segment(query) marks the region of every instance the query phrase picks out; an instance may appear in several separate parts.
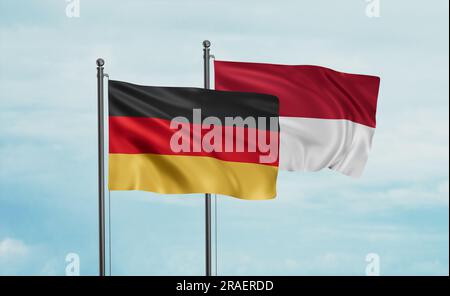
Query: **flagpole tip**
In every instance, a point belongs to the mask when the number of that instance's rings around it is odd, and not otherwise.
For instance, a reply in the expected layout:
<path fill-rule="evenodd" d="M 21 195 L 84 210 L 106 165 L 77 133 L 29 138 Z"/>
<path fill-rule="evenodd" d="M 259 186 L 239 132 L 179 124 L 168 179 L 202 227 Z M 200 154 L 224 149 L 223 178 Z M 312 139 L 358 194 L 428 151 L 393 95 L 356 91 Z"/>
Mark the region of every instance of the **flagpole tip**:
<path fill-rule="evenodd" d="M 96 61 L 97 66 L 100 67 L 104 66 L 105 62 L 102 58 L 98 58 Z"/>
<path fill-rule="evenodd" d="M 209 48 L 211 44 L 209 40 L 204 40 L 203 43 L 203 47 L 205 48 Z"/>

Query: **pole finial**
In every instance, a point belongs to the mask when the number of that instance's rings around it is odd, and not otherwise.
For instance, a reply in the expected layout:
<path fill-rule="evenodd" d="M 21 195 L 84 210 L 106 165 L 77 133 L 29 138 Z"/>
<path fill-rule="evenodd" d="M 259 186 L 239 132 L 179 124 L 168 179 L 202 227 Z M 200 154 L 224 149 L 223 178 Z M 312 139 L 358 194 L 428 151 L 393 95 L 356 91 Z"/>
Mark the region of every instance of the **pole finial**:
<path fill-rule="evenodd" d="M 211 44 L 209 40 L 204 40 L 203 43 L 203 47 L 205 48 L 209 48 Z"/>
<path fill-rule="evenodd" d="M 102 58 L 98 58 L 96 61 L 97 66 L 100 67 L 104 66 L 105 62 Z"/>

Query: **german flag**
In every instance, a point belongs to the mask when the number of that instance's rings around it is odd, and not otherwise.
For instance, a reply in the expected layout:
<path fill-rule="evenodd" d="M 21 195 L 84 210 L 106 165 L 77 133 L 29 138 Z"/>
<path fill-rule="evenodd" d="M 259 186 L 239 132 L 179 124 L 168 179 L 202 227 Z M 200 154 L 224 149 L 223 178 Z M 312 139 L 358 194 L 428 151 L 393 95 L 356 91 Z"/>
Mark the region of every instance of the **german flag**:
<path fill-rule="evenodd" d="M 279 133 L 278 128 L 278 97 L 263 94 L 209 90 L 197 88 L 141 86 L 119 81 L 109 80 L 109 190 L 141 190 L 167 194 L 214 193 L 252 200 L 261 199 L 270 199 L 276 197 L 276 183 L 278 168 Z"/>

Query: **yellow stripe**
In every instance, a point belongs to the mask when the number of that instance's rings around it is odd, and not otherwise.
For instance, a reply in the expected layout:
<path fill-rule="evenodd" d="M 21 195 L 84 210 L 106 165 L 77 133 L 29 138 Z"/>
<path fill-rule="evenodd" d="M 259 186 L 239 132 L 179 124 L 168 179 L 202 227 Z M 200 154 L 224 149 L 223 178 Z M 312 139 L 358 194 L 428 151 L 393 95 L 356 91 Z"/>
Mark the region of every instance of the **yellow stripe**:
<path fill-rule="evenodd" d="M 206 193 L 213 193 L 232 196 L 244 199 L 273 199 L 276 195 L 276 181 L 278 168 L 273 166 L 249 163 L 222 161 L 211 157 L 167 155 L 152 154 L 109 154 L 109 190 L 141 190 L 167 194 Z"/>

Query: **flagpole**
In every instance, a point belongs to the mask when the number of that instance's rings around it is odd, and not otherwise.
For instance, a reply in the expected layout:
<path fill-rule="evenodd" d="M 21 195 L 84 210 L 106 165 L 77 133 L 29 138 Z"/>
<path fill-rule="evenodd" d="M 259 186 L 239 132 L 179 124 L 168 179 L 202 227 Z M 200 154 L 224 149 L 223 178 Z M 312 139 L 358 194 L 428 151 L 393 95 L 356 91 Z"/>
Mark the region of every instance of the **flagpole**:
<path fill-rule="evenodd" d="M 212 276 L 211 250 L 212 252 L 211 243 L 211 194 L 206 192 L 205 197 L 205 240 L 206 244 L 205 249 L 206 276 Z M 203 40 L 203 48 L 204 56 L 203 54 L 204 64 L 204 89 L 210 89 L 210 47 L 211 43 L 207 40 Z"/>
<path fill-rule="evenodd" d="M 105 276 L 105 217 L 104 213 L 105 205 L 105 190 L 104 185 L 105 181 L 104 168 L 104 83 L 103 85 L 104 77 L 103 68 L 105 61 L 100 58 L 96 60 L 97 68 L 97 82 L 98 104 L 98 177 L 99 209 L 98 207 L 99 213 L 99 276 Z"/>

